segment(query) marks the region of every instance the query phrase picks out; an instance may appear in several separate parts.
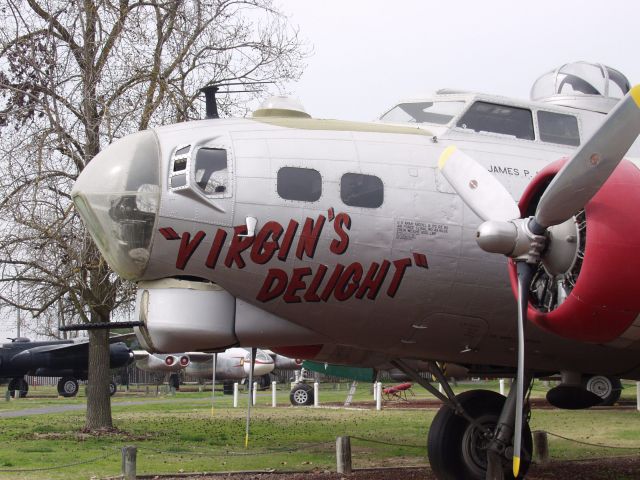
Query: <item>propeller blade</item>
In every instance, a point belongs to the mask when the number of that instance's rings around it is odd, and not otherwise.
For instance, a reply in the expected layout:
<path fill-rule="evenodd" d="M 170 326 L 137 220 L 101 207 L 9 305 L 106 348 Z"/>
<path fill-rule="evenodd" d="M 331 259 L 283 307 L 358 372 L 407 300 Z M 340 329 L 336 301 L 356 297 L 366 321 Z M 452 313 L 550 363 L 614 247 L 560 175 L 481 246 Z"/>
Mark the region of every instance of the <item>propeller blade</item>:
<path fill-rule="evenodd" d="M 547 227 L 563 223 L 584 207 L 606 181 L 627 152 L 640 133 L 640 85 L 636 85 L 607 115 L 603 123 L 583 145 L 575 153 L 555 177 L 542 196 L 536 210 L 535 219 L 540 226 Z"/>
<path fill-rule="evenodd" d="M 444 150 L 439 159 L 438 164 L 439 169 L 452 186 L 456 192 L 476 215 L 484 221 L 490 220 L 507 221 L 520 217 L 520 212 L 515 202 L 510 194 L 502 184 L 478 162 L 458 149 L 454 146 L 449 146 Z"/>
<path fill-rule="evenodd" d="M 518 348 L 516 386 L 516 405 L 514 427 L 513 473 L 515 478 L 518 477 L 520 466 L 521 442 L 522 436 L 524 393 L 524 368 L 525 358 L 524 329 L 528 304 L 529 286 L 533 273 L 533 266 L 524 262 L 517 262 L 518 286 Z"/>

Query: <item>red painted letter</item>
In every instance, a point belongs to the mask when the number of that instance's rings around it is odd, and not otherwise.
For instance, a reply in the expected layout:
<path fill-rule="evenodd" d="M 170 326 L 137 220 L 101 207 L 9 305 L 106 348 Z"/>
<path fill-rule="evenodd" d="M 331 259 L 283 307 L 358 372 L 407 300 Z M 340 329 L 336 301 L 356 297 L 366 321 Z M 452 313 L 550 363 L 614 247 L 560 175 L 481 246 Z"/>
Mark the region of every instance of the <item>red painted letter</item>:
<path fill-rule="evenodd" d="M 347 249 L 349 244 L 349 238 L 348 234 L 344 230 L 343 225 L 349 231 L 351 224 L 351 219 L 349 215 L 345 213 L 339 213 L 335 219 L 334 225 L 334 229 L 340 238 L 339 240 L 335 239 L 331 241 L 330 247 L 330 251 L 335 254 L 339 255 L 344 253 Z"/>
<path fill-rule="evenodd" d="M 396 268 L 392 281 L 387 291 L 387 296 L 394 297 L 399 287 L 407 267 L 411 266 L 412 263 L 410 258 L 401 259 L 393 261 L 393 263 Z"/>
<path fill-rule="evenodd" d="M 314 225 L 314 221 L 311 217 L 306 219 L 297 247 L 296 256 L 300 259 L 302 259 L 305 253 L 309 258 L 313 258 L 317 245 L 326 217 L 319 215 L 317 220 Z"/>
<path fill-rule="evenodd" d="M 194 239 L 190 241 L 190 232 L 184 232 L 182 236 L 177 259 L 176 264 L 176 268 L 184 270 L 189 260 L 197 248 L 205 237 L 205 232 L 199 231 L 195 234 Z"/>
<path fill-rule="evenodd" d="M 267 277 L 266 277 L 262 287 L 256 298 L 258 300 L 262 302 L 267 302 L 281 295 L 287 286 L 288 278 L 287 273 L 280 269 L 269 269 Z"/>

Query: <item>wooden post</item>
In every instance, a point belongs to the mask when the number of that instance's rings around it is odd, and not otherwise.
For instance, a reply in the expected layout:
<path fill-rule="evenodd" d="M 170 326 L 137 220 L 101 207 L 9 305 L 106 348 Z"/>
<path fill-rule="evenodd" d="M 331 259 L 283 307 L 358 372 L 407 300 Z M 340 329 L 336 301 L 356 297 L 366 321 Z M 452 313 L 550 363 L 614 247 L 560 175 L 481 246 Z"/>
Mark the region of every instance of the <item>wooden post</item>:
<path fill-rule="evenodd" d="M 351 451 L 350 442 L 350 436 L 340 436 L 336 438 L 336 451 L 337 469 L 337 473 L 341 473 L 348 474 L 352 473 Z"/>
<path fill-rule="evenodd" d="M 548 462 L 549 458 L 548 437 L 546 432 L 542 431 L 533 431 L 534 451 L 534 456 L 536 463 L 540 463 L 540 464 Z"/>
<path fill-rule="evenodd" d="M 123 480 L 136 480 L 136 464 L 137 446 L 126 446 L 122 448 L 122 476 Z"/>

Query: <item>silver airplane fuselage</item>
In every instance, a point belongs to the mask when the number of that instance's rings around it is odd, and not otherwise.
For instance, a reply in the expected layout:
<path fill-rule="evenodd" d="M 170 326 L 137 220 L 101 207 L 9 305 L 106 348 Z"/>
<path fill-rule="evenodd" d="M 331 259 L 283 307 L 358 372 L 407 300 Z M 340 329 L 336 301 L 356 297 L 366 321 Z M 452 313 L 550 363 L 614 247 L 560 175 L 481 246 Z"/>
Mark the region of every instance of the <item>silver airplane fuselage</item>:
<path fill-rule="evenodd" d="M 295 345 L 319 345 L 315 358 L 335 363 L 380 364 L 390 358 L 432 359 L 466 365 L 515 366 L 516 310 L 505 258 L 483 252 L 473 239 L 480 220 L 460 199 L 436 167 L 442 151 L 452 143 L 477 159 L 518 199 L 539 170 L 551 162 L 571 154 L 575 147 L 541 140 L 538 118 L 541 112 L 575 115 L 582 140 L 602 122 L 603 114 L 471 93 L 454 93 L 430 98 L 461 105 L 445 124 L 359 123 L 286 116 L 188 122 L 154 129 L 106 149 L 89 164 L 73 190 L 76 197 L 84 196 L 83 217 L 89 206 L 103 236 L 101 249 L 116 272 L 139 283 L 142 293 L 147 282 L 170 278 L 208 280 L 233 297 L 235 330 L 219 345 L 208 345 L 212 349 L 236 344 L 284 347 Z M 553 372 L 565 370 L 640 378 L 639 342 L 634 339 L 622 344 L 592 344 L 564 339 L 530 324 L 526 333 L 527 366 L 533 370 Z M 477 101 L 533 112 L 532 138 L 528 139 L 460 126 L 457 121 Z M 145 244 L 135 246 L 119 229 L 126 222 L 112 212 L 118 194 L 150 192 L 158 199 L 144 208 L 144 197 L 138 195 L 138 208 L 153 215 Z M 135 167 L 109 171 L 109 157 L 123 151 L 156 165 L 158 180 L 135 180 Z M 285 192 L 282 169 L 314 170 L 320 177 L 312 192 Z M 196 169 L 198 152 L 226 152 L 226 168 L 218 168 L 207 180 Z M 373 179 L 369 191 L 356 198 L 344 194 L 346 174 L 356 183 L 378 177 L 383 190 Z M 127 176 L 120 187 L 97 186 L 95 179 L 106 175 Z M 153 305 L 139 292 L 137 314 L 145 322 Z M 279 328 L 249 334 L 261 322 Z M 207 310 L 214 325 L 219 312 Z M 190 300 L 178 307 L 189 313 Z"/>

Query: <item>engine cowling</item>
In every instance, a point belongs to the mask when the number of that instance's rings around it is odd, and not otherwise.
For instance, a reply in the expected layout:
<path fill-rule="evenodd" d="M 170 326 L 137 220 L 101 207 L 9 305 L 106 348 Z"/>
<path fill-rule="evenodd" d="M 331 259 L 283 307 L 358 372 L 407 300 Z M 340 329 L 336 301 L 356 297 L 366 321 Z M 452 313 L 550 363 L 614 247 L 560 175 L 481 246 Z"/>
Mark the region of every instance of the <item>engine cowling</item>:
<path fill-rule="evenodd" d="M 623 160 L 600 190 L 585 207 L 584 222 L 577 226 L 579 246 L 574 261 L 568 262 L 569 270 L 565 276 L 566 298 L 545 305 L 540 302 L 540 291 L 532 291 L 527 318 L 542 328 L 567 338 L 590 342 L 605 343 L 618 338 L 629 328 L 640 312 L 640 296 L 637 291 L 637 277 L 640 270 L 640 257 L 637 253 L 640 246 L 640 222 L 637 217 L 640 204 L 640 170 L 629 161 Z M 519 203 L 521 214 L 525 216 L 532 214 L 543 191 L 567 160 L 559 160 L 543 168 L 525 190 Z M 511 285 L 517 295 L 517 280 L 515 263 L 509 260 Z M 551 278 L 550 273 L 539 271 L 532 285 L 546 274 Z M 582 223 L 582 216 L 577 221 Z"/>

